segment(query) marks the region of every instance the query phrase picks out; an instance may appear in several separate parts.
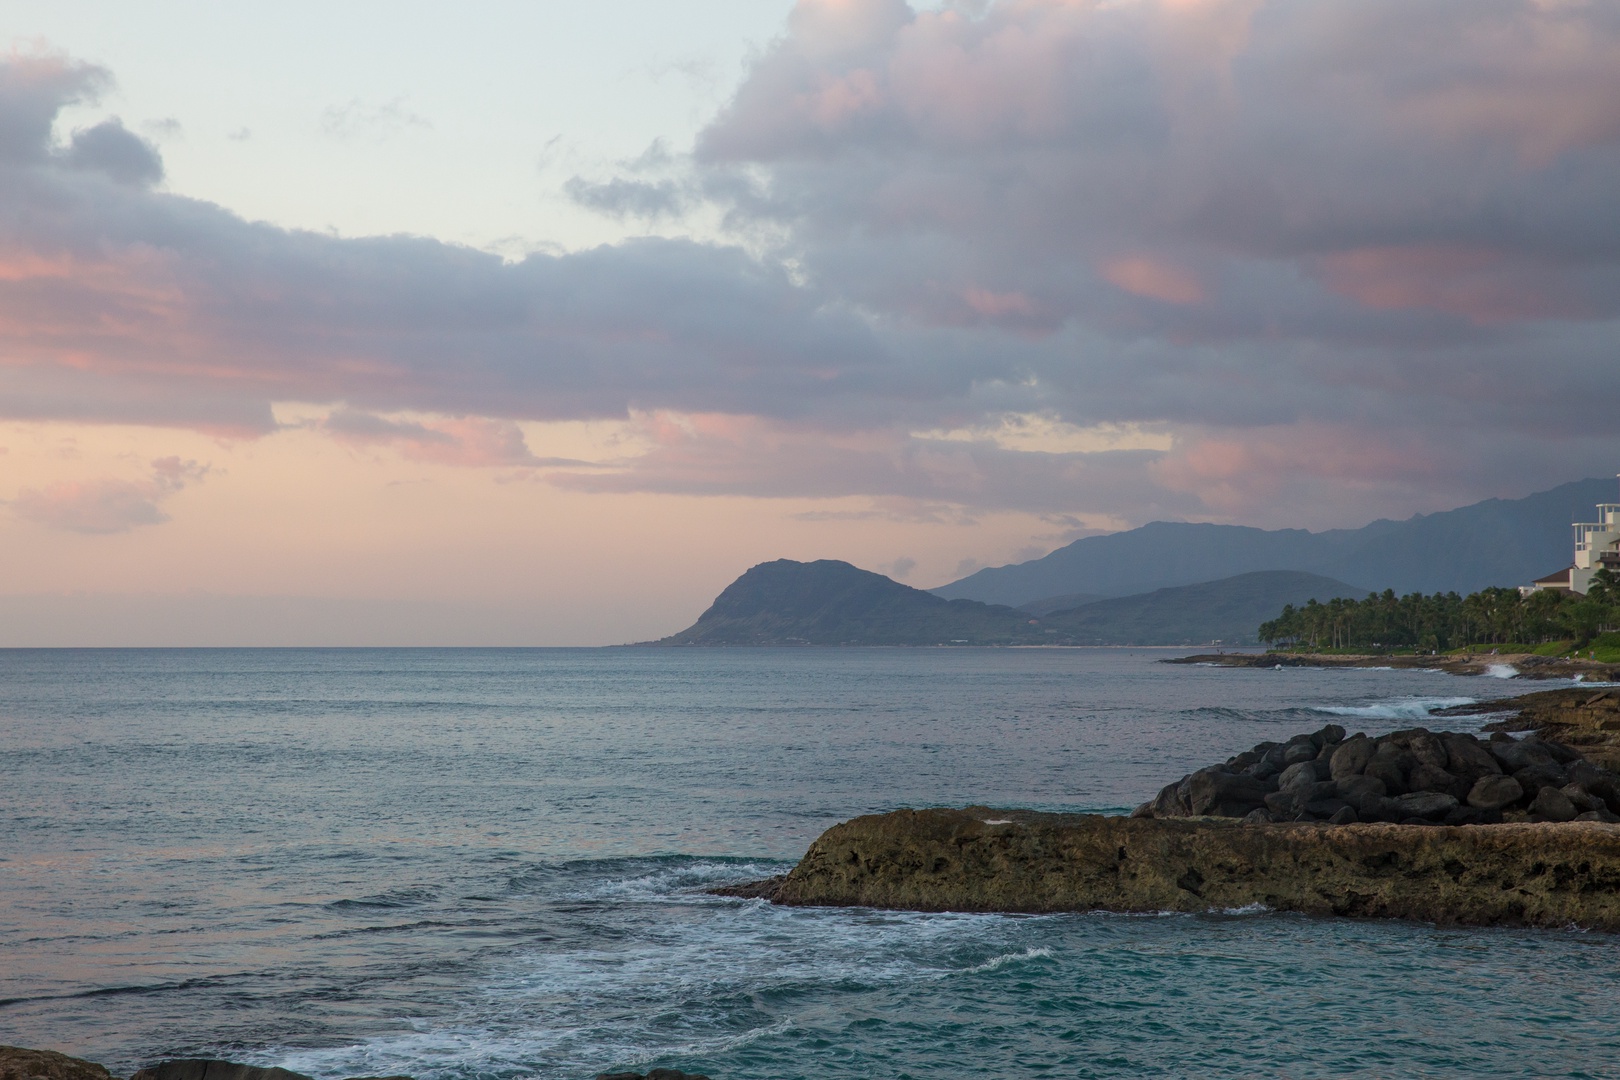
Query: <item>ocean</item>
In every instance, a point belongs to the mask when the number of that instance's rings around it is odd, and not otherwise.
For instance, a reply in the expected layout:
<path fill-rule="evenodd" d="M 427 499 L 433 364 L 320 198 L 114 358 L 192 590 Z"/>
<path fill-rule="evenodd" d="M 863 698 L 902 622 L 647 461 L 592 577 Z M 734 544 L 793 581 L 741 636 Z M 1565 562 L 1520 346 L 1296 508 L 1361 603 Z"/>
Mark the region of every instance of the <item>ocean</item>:
<path fill-rule="evenodd" d="M 707 888 L 784 872 L 824 828 L 852 816 L 904 807 L 979 805 L 1123 812 L 1182 774 L 1255 744 L 1335 722 L 1374 734 L 1424 722 L 1430 708 L 1528 690 L 1508 680 L 1380 670 L 1230 670 L 1160 664 L 1162 649 L 632 649 L 589 650 L 27 650 L 0 652 L 0 1042 L 68 1051 L 126 1073 L 165 1056 L 218 1056 L 334 1078 L 405 1073 L 423 1080 L 586 1080 L 601 1071 L 669 1066 L 728 1080 L 1015 1077 L 1583 1077 L 1620 1077 L 1620 938 L 1595 932 L 1441 928 L 1417 923 L 1313 919 L 1252 909 L 1208 914 L 1013 916 L 790 909 L 708 895 Z"/>

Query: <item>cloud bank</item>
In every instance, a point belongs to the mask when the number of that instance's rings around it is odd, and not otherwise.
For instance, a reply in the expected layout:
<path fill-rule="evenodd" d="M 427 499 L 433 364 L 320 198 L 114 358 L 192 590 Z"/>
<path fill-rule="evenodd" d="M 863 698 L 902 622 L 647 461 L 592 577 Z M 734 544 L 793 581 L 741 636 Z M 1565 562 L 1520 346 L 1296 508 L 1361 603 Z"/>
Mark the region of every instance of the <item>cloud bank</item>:
<path fill-rule="evenodd" d="M 734 243 L 656 238 L 514 261 L 416 236 L 350 238 L 280 229 L 165 190 L 159 153 L 113 117 L 74 133 L 56 131 L 62 108 L 96 100 L 112 75 L 61 55 L 15 54 L 0 64 L 0 416 L 181 426 L 246 438 L 274 433 L 273 402 L 324 403 L 331 437 L 466 467 L 526 468 L 576 490 L 871 498 L 876 506 L 1205 518 L 1342 524 L 1347 515 L 1444 506 L 1608 470 L 1620 459 L 1620 380 L 1620 3 L 1593 0 L 1003 0 L 918 12 L 901 0 L 803 0 L 689 152 L 629 163 L 623 175 L 568 183 L 574 199 L 608 214 L 666 220 L 717 212 Z M 593 468 L 531 453 L 519 422 L 606 418 L 634 427 L 646 450 Z M 1035 416 L 1084 432 L 1133 426 L 1162 437 L 1153 447 L 1030 448 L 985 434 Z"/>

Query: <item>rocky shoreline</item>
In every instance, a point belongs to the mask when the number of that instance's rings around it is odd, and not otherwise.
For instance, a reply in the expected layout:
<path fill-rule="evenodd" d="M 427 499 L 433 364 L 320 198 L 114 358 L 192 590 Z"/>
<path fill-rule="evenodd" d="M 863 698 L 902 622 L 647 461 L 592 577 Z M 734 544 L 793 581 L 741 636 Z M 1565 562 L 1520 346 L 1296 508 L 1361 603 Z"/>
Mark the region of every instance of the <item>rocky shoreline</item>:
<path fill-rule="evenodd" d="M 762 898 L 781 905 L 1004 912 L 1202 912 L 1256 908 L 1321 915 L 1414 919 L 1442 924 L 1568 927 L 1620 931 L 1620 777 L 1570 745 L 1539 734 L 1517 740 L 1501 731 L 1484 740 L 1468 734 L 1413 729 L 1373 738 L 1331 726 L 1278 743 L 1265 743 L 1173 782 L 1129 817 L 1055 814 L 987 808 L 906 810 L 854 819 L 825 831 L 791 872 L 778 878 L 716 890 L 724 896 Z M 1607 699 L 1588 694 L 1574 709 L 1607 724 Z M 1533 704 L 1541 715 L 1569 716 L 1568 699 Z"/>
<path fill-rule="evenodd" d="M 0 1080 L 119 1080 L 102 1065 L 57 1052 L 0 1045 Z M 303 1074 L 280 1068 L 251 1066 L 217 1059 L 190 1058 L 166 1060 L 135 1072 L 128 1080 L 313 1080 Z M 596 1080 L 710 1080 L 705 1076 L 664 1068 L 656 1068 L 647 1073 L 619 1072 L 597 1074 Z M 406 1076 L 356 1077 L 348 1080 L 413 1080 Z"/>
<path fill-rule="evenodd" d="M 1371 738 L 1363 734 L 1347 737 L 1344 728 L 1330 724 L 1314 734 L 1300 734 L 1284 743 L 1269 742 L 1180 778 L 1134 811 L 1134 817 L 1161 818 L 1226 817 L 1252 823 L 1317 822 L 1338 825 L 1369 821 L 1409 825 L 1492 825 L 1507 822 L 1620 822 L 1620 777 L 1586 758 L 1571 745 L 1533 735 L 1518 740 L 1500 730 L 1484 742 L 1472 735 L 1415 728 Z"/>
<path fill-rule="evenodd" d="M 854 819 L 824 832 L 789 875 L 722 893 L 761 897 L 785 906 L 852 906 L 910 910 L 1033 913 L 1096 911 L 1130 913 L 1274 910 L 1314 915 L 1411 919 L 1442 924 L 1620 930 L 1620 828 L 1596 822 L 1433 827 L 1380 824 L 1251 824 L 1232 819 L 1165 819 L 1051 814 L 975 807 L 897 812 Z"/>
<path fill-rule="evenodd" d="M 1531 731 L 1541 738 L 1569 744 L 1594 763 L 1613 771 L 1620 771 L 1620 688 L 1597 688 L 1581 687 L 1537 692 L 1505 700 L 1483 702 L 1440 710 L 1434 715 L 1442 717 L 1512 713 L 1507 717 L 1485 725 L 1487 731 L 1504 732 Z"/>
<path fill-rule="evenodd" d="M 1620 666 L 1596 661 L 1518 653 L 1500 654 L 1482 652 L 1464 656 L 1451 655 L 1377 654 L 1322 654 L 1279 652 L 1224 652 L 1165 658 L 1162 663 L 1262 669 L 1293 668 L 1390 668 L 1406 670 L 1432 670 L 1458 675 L 1492 675 L 1510 667 L 1515 678 L 1538 680 L 1581 678 L 1596 682 L 1620 682 Z"/>

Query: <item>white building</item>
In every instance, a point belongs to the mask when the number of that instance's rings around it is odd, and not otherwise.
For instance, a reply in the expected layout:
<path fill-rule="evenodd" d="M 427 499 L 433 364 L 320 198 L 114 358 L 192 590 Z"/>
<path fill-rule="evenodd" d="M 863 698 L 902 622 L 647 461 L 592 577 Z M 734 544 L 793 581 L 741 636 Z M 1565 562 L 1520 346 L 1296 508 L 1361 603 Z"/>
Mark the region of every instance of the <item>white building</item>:
<path fill-rule="evenodd" d="M 1574 523 L 1574 558 L 1571 566 L 1534 582 L 1531 586 L 1520 588 L 1524 594 L 1545 589 L 1568 591 L 1583 595 L 1587 592 L 1596 573 L 1604 568 L 1620 573 L 1620 503 L 1598 504 L 1598 523 Z"/>

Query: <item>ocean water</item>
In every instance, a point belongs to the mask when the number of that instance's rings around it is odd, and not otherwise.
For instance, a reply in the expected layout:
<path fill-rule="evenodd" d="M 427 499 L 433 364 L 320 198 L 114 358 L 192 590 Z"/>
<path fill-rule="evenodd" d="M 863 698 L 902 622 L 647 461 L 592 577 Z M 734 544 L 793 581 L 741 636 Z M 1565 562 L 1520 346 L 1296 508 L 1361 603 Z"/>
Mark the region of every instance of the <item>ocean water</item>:
<path fill-rule="evenodd" d="M 1431 708 L 1526 690 L 1511 681 L 1392 671 L 1230 670 L 1164 665 L 1157 650 L 233 650 L 0 652 L 0 1042 L 61 1049 L 126 1072 L 164 1056 L 207 1055 L 289 1067 L 324 1078 L 403 1073 L 425 1080 L 582 1079 L 610 1069 L 676 1067 L 726 1080 L 1002 1077 L 1620 1077 L 1620 937 L 1574 931 L 1467 930 L 1274 914 L 1010 916 L 787 909 L 706 895 L 707 887 L 782 872 L 825 827 L 851 816 L 906 806 L 983 804 L 1083 811 L 1125 810 L 1181 774 L 1256 743 L 1335 722 L 1374 733 L 1422 722 Z"/>

